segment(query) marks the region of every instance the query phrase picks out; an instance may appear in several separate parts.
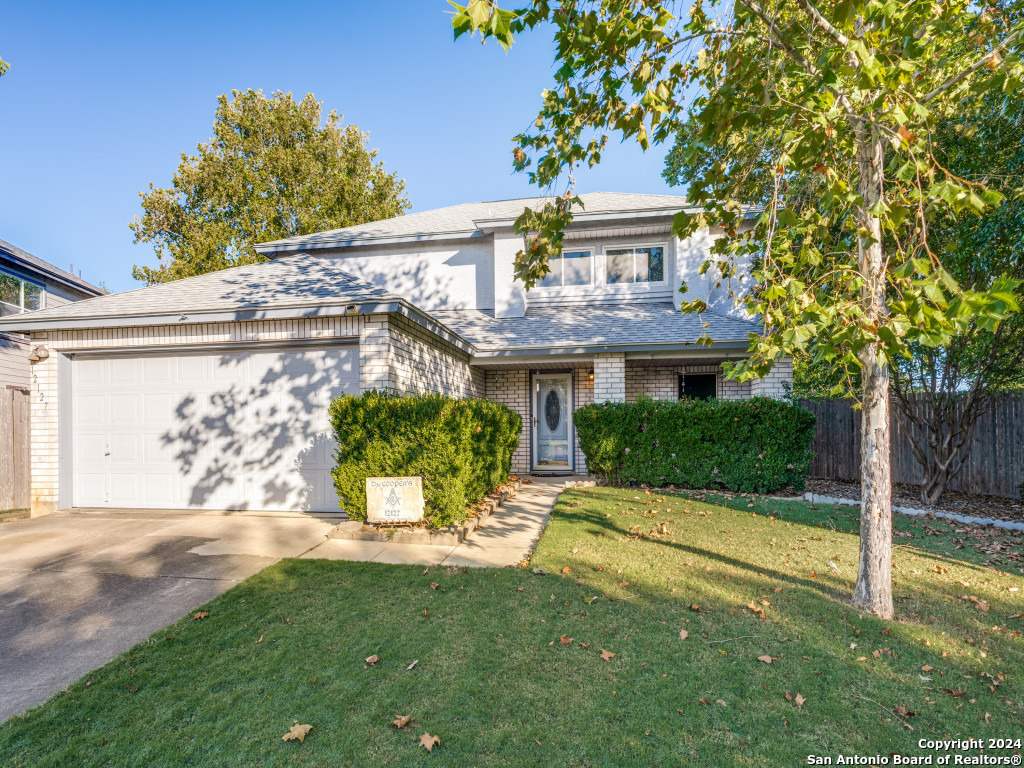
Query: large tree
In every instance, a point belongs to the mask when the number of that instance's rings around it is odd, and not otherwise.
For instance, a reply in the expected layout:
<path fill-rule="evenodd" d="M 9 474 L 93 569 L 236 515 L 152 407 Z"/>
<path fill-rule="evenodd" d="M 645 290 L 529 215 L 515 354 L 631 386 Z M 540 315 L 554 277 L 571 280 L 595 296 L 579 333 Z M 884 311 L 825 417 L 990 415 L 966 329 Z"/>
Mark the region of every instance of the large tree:
<path fill-rule="evenodd" d="M 321 103 L 310 93 L 297 103 L 290 93 L 277 92 L 269 97 L 252 89 L 219 96 L 211 139 L 197 146 L 197 155 L 183 156 L 169 188 L 153 188 L 141 194 L 144 213 L 130 224 L 137 242 L 152 242 L 160 262 L 158 267 L 134 266 L 132 275 L 150 285 L 263 260 L 252 247 L 258 242 L 312 233 L 402 215 L 409 207 L 402 180 L 375 161 L 377 151 L 366 147 L 367 134 L 354 125 L 343 125 L 341 116 L 333 111 L 323 120 Z"/>
<path fill-rule="evenodd" d="M 921 500 L 927 507 L 938 503 L 947 485 L 966 464 L 976 422 L 998 395 L 1024 390 L 1024 314 L 1014 314 L 993 329 L 983 324 L 968 323 L 943 344 L 932 346 L 913 344 L 910 357 L 895 358 L 891 369 L 895 410 L 922 471 Z M 930 225 L 929 243 L 959 285 L 980 290 L 1003 274 L 1024 280 L 1024 196 L 1020 189 L 1024 181 L 1024 94 L 1018 92 L 1010 98 L 986 98 L 984 111 L 940 122 L 934 136 L 936 153 L 943 166 L 958 177 L 985 180 L 988 186 L 1007 195 L 1000 206 L 981 215 L 941 216 Z"/>
<path fill-rule="evenodd" d="M 736 292 L 764 322 L 764 332 L 751 339 L 750 357 L 732 368 L 731 375 L 746 379 L 769 371 L 779 357 L 813 348 L 820 358 L 847 356 L 859 367 L 862 391 L 861 552 L 853 605 L 883 617 L 892 617 L 889 392 L 889 363 L 913 345 L 940 346 L 969 321 L 994 330 L 1015 305 L 1013 281 L 1001 279 L 976 291 L 957 284 L 928 243 L 927 229 L 936 216 L 973 210 L 983 212 L 1003 198 L 981 181 L 953 176 L 936 160 L 931 139 L 939 120 L 976 111 L 985 95 L 1013 92 L 1021 86 L 1021 23 L 998 7 L 980 7 L 967 0 L 843 0 L 828 4 L 803 0 L 763 5 L 756 0 L 673 2 L 666 0 L 537 0 L 518 10 L 499 9 L 492 0 L 473 0 L 452 16 L 456 35 L 475 30 L 508 46 L 515 35 L 537 27 L 554 32 L 558 67 L 532 131 L 519 136 L 514 163 L 543 188 L 565 193 L 518 220 L 528 242 L 517 258 L 517 276 L 529 284 L 544 275 L 573 211 L 572 173 L 578 165 L 599 163 L 611 132 L 636 141 L 643 147 L 673 138 L 690 116 L 696 121 L 696 148 L 715 147 L 722 156 L 690 180 L 689 197 L 703 212 L 677 215 L 675 233 L 682 238 L 710 225 L 721 229 L 706 267 L 731 280 L 756 258 L 752 284 Z M 734 150 L 753 143 L 774 156 L 769 205 L 750 222 L 750 184 L 758 183 Z M 820 178 L 814 205 L 787 206 L 788 180 L 812 174 Z M 701 312 L 707 305 L 700 297 L 687 303 L 687 311 Z"/>
<path fill-rule="evenodd" d="M 891 364 L 893 407 L 923 476 L 919 492 L 925 506 L 935 506 L 947 485 L 967 461 L 975 424 L 997 395 L 1024 389 L 1024 315 L 1017 313 L 994 329 L 967 323 L 945 343 L 935 346 L 918 343 L 908 345 L 909 356 L 895 358 Z M 980 290 L 1004 274 L 1024 280 L 1024 243 L 1018 234 L 1024 226 L 1024 200 L 1019 190 L 1024 181 L 1024 92 L 985 97 L 978 112 L 938 121 L 932 136 L 935 156 L 942 166 L 957 177 L 984 180 L 986 185 L 1007 195 L 1002 204 L 981 214 L 939 215 L 928 226 L 928 246 L 938 255 L 943 266 L 961 286 Z M 808 349 L 794 354 L 794 395 L 816 397 L 856 397 L 859 390 L 859 367 L 842 354 L 827 358 L 814 356 L 816 339 L 809 342 Z M 725 156 L 718 147 L 703 147 L 697 139 L 692 119 L 680 130 L 666 160 L 663 176 L 671 185 L 686 185 L 688 180 Z M 766 207 L 775 191 L 771 180 L 774 155 L 780 136 L 776 130 L 765 134 L 763 144 L 748 144 L 729 149 L 735 162 L 741 159 L 754 179 L 747 204 Z M 802 176 L 788 175 L 785 203 L 792 208 L 815 205 L 821 176 L 813 171 Z M 883 248 L 894 246 L 883 237 Z"/>

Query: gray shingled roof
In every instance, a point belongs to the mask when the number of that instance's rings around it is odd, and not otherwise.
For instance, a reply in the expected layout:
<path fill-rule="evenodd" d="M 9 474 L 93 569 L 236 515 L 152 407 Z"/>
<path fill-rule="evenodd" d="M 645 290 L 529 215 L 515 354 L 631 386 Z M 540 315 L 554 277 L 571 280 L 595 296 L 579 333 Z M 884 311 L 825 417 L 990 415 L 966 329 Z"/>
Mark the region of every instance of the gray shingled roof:
<path fill-rule="evenodd" d="M 396 238 L 433 238 L 439 236 L 466 237 L 481 233 L 476 222 L 492 220 L 505 220 L 517 218 L 525 208 L 543 204 L 545 198 L 536 197 L 497 201 L 461 204 L 349 227 L 260 244 L 256 249 L 266 253 L 360 244 Z M 667 216 L 689 206 L 686 198 L 679 196 L 596 192 L 579 195 L 584 204 L 583 214 L 624 213 L 643 211 L 664 211 Z"/>
<path fill-rule="evenodd" d="M 677 343 L 694 343 L 705 331 L 715 342 L 746 341 L 749 333 L 760 331 L 760 326 L 753 322 L 732 318 L 709 311 L 698 315 L 684 315 L 670 302 L 652 302 L 529 308 L 523 318 L 495 318 L 493 310 L 452 310 L 431 312 L 431 316 L 468 340 L 481 352 L 523 348 L 547 349 L 551 348 L 610 345 Z"/>
<path fill-rule="evenodd" d="M 302 255 L 269 262 L 233 268 L 125 292 L 101 296 L 62 306 L 14 316 L 0 323 L 0 330 L 20 330 L 33 323 L 66 320 L 71 324 L 85 319 L 294 307 L 314 304 L 322 306 L 369 302 L 396 302 L 397 297 L 340 269 L 336 260 L 308 255 Z"/>
<path fill-rule="evenodd" d="M 7 255 L 17 261 L 22 262 L 29 267 L 33 267 L 43 274 L 73 287 L 86 294 L 99 295 L 104 294 L 103 290 L 62 269 L 31 254 L 3 240 L 0 240 L 0 255 Z"/>

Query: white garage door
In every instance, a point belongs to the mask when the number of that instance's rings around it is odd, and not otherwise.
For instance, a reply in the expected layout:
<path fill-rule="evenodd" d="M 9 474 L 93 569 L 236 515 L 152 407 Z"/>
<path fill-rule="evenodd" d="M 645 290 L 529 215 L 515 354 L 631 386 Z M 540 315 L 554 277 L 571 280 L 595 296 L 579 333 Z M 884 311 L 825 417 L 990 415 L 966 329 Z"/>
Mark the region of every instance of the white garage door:
<path fill-rule="evenodd" d="M 331 437 L 327 408 L 334 396 L 359 393 L 358 346 L 352 345 L 321 348 L 286 348 L 216 352 L 104 357 L 79 356 L 72 362 L 73 476 L 73 506 L 83 507 L 167 508 L 338 511 L 331 475 L 335 445 Z"/>

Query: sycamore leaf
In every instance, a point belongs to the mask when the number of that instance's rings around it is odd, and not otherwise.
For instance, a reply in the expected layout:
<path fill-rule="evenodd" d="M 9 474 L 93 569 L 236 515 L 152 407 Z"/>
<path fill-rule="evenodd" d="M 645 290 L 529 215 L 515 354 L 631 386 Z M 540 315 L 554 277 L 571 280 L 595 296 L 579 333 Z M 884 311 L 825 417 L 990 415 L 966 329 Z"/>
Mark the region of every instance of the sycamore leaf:
<path fill-rule="evenodd" d="M 418 659 L 414 660 L 411 664 L 407 666 L 406 671 L 411 671 L 416 667 L 418 663 Z"/>
<path fill-rule="evenodd" d="M 264 640 L 264 635 L 261 635 L 257 641 L 256 640 L 256 644 L 261 644 Z"/>
<path fill-rule="evenodd" d="M 435 745 L 440 745 L 441 741 L 439 737 L 430 735 L 430 734 L 426 732 L 421 735 L 419 740 L 420 746 L 424 747 L 428 752 L 432 752 Z"/>
<path fill-rule="evenodd" d="M 380 660 L 379 656 L 375 654 L 366 658 L 365 661 L 368 665 L 372 666 L 379 662 Z"/>
<path fill-rule="evenodd" d="M 291 728 L 282 738 L 283 741 L 290 741 L 297 740 L 302 744 L 307 734 L 312 730 L 313 726 L 308 724 L 300 724 L 296 723 Z"/>
<path fill-rule="evenodd" d="M 570 573 L 571 573 L 571 568 L 567 566 L 566 566 L 561 569 L 561 573 L 566 575 Z"/>
<path fill-rule="evenodd" d="M 396 729 L 401 729 L 409 725 L 411 721 L 411 716 L 402 716 L 394 715 L 394 721 L 391 726 Z"/>
<path fill-rule="evenodd" d="M 192 620 L 201 620 L 207 618 L 210 614 L 207 612 L 198 612 L 193 615 Z"/>
<path fill-rule="evenodd" d="M 921 667 L 921 671 L 926 673 L 929 672 L 935 668 L 931 665 L 926 664 Z"/>
<path fill-rule="evenodd" d="M 560 645 L 567 645 L 572 643 L 574 639 L 563 634 L 560 638 Z"/>
<path fill-rule="evenodd" d="M 768 655 L 763 655 L 758 657 L 757 656 L 757 660 L 762 662 L 766 664 L 773 664 L 773 658 Z"/>
<path fill-rule="evenodd" d="M 435 590 L 438 588 L 439 584 L 435 582 L 431 582 L 429 587 L 433 590 Z"/>
<path fill-rule="evenodd" d="M 681 629 L 679 635 L 679 639 L 682 640 L 686 640 L 688 637 L 689 632 L 685 629 Z"/>
<path fill-rule="evenodd" d="M 609 661 L 617 655 L 611 652 L 604 649 L 601 649 L 600 657 L 602 660 Z"/>
<path fill-rule="evenodd" d="M 806 700 L 803 696 L 798 693 L 794 698 L 794 702 L 798 708 L 802 708 L 802 707 Z"/>

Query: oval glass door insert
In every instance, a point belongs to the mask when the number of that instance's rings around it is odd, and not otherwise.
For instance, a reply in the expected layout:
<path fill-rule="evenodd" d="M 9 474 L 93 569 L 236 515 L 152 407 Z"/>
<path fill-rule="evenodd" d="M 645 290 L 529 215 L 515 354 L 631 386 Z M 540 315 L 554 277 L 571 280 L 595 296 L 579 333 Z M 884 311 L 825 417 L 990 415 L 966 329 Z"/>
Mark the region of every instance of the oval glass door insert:
<path fill-rule="evenodd" d="M 560 422 L 561 414 L 561 403 L 557 392 L 553 389 L 548 392 L 545 401 L 545 420 L 549 431 L 554 432 L 557 428 Z"/>

